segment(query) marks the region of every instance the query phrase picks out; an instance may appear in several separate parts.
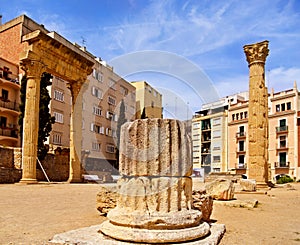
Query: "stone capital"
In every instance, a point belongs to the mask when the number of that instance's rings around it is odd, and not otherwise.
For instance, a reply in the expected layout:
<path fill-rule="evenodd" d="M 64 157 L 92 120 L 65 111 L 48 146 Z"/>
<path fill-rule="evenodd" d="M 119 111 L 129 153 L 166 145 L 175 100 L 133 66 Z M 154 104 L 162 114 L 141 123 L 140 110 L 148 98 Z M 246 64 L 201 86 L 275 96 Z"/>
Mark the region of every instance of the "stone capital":
<path fill-rule="evenodd" d="M 261 42 L 244 46 L 244 51 L 246 55 L 247 63 L 248 61 L 249 66 L 253 64 L 254 63 L 262 63 L 264 64 L 269 53 L 268 44 L 269 43 L 266 39 L 266 41 Z"/>
<path fill-rule="evenodd" d="M 22 60 L 20 66 L 21 64 L 21 69 L 24 70 L 27 77 L 28 78 L 35 78 L 40 79 L 42 73 L 46 71 L 46 65 L 41 61 L 40 60 L 26 59 L 27 60 Z"/>

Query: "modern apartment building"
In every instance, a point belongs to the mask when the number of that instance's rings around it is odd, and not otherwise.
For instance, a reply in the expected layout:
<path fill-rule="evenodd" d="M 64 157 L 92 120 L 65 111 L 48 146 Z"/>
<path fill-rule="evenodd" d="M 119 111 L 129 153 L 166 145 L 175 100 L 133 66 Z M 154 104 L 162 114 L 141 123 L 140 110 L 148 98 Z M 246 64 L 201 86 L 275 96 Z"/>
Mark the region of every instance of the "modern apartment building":
<path fill-rule="evenodd" d="M 117 125 L 120 113 L 121 103 L 124 103 L 124 111 L 126 120 L 131 121 L 135 119 L 135 112 L 136 96 L 135 87 L 119 76 L 113 71 L 113 68 L 100 59 L 95 59 L 95 63 L 92 75 L 89 76 L 88 81 L 89 81 L 83 93 L 83 112 L 82 133 L 83 137 L 82 142 L 82 149 L 86 154 L 85 167 L 86 171 L 100 171 L 111 170 L 111 166 L 116 166 Z"/>
<path fill-rule="evenodd" d="M 20 140 L 18 123 L 19 111 L 20 93 L 19 70 L 18 65 L 8 61 L 0 57 L 0 145 L 16 147 L 20 146 Z"/>
<path fill-rule="evenodd" d="M 196 112 L 192 120 L 192 124 L 193 164 L 194 168 L 204 168 L 204 172 L 207 174 L 211 172 L 222 172 L 227 171 L 228 161 L 228 147 L 227 143 L 228 133 L 228 110 L 229 104 L 240 99 L 241 95 L 232 95 L 211 103 L 204 104 L 200 111 Z"/>
<path fill-rule="evenodd" d="M 288 174 L 291 178 L 300 179 L 300 161 L 299 157 L 300 149 L 299 143 L 300 137 L 300 119 L 298 118 L 300 114 L 300 106 L 299 92 L 296 83 L 293 89 L 283 91 L 275 93 L 273 91 L 269 94 L 268 101 L 268 106 L 269 110 L 268 117 L 269 122 L 268 137 L 269 172 L 272 178 L 279 174 Z M 227 120 L 223 129 L 227 132 L 227 137 L 224 137 L 223 144 L 227 144 L 227 161 L 221 164 L 224 168 L 220 171 L 247 175 L 247 164 L 249 159 L 248 148 L 248 95 L 245 93 L 231 97 L 228 101 L 227 113 L 225 113 Z M 216 118 L 218 114 L 212 110 L 212 104 L 207 105 L 211 110 L 209 123 L 212 129 L 206 130 L 205 126 L 208 119 L 208 115 L 195 115 L 193 121 L 193 129 L 203 125 L 204 130 L 195 130 L 192 136 L 193 140 L 194 167 L 205 167 L 205 160 L 208 155 L 215 155 L 212 145 L 209 152 L 205 147 L 213 144 L 213 139 L 212 132 L 209 142 L 205 141 L 205 137 L 213 128 L 212 118 Z M 213 164 L 213 160 L 210 160 L 211 172 L 214 171 Z M 200 132 L 200 136 L 197 136 L 196 132 Z M 198 145 L 201 145 L 201 151 L 199 150 Z M 197 138 L 204 139 L 199 142 Z M 226 153 L 226 148 L 222 150 Z M 199 160 L 196 159 L 199 154 Z M 210 154 L 206 154 L 207 150 Z"/>
<path fill-rule="evenodd" d="M 136 119 L 140 119 L 144 111 L 146 117 L 149 118 L 162 118 L 162 94 L 160 94 L 157 90 L 152 87 L 145 81 L 132 81 L 131 83 L 136 89 Z"/>

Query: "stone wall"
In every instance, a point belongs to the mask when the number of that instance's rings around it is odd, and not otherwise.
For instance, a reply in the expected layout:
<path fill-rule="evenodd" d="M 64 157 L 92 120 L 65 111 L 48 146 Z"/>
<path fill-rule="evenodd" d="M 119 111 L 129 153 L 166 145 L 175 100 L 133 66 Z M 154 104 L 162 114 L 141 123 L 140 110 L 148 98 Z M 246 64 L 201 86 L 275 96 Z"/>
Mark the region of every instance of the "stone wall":
<path fill-rule="evenodd" d="M 1 147 L 0 145 L 0 183 L 13 183 L 17 182 L 21 179 L 22 175 L 21 164 L 22 156 L 22 152 L 20 148 L 15 148 Z M 41 162 L 43 167 L 45 170 L 50 181 L 67 181 L 69 176 L 69 150 L 58 150 L 53 154 L 48 154 L 45 159 Z M 37 181 L 47 181 L 38 163 L 37 166 Z"/>

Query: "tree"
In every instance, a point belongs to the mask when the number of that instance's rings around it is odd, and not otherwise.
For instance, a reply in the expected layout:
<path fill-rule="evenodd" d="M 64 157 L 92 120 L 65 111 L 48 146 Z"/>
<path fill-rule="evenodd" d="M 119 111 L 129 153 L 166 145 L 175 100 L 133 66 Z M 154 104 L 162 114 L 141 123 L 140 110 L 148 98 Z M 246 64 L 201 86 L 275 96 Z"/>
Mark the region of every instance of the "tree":
<path fill-rule="evenodd" d="M 49 136 L 52 129 L 52 125 L 55 121 L 55 117 L 52 117 L 49 111 L 49 105 L 51 98 L 47 89 L 47 86 L 49 86 L 53 83 L 51 81 L 52 75 L 48 73 L 43 73 L 41 78 L 40 85 L 40 92 L 39 115 L 39 119 L 38 142 L 38 147 L 37 151 L 39 160 L 43 160 L 48 152 L 48 148 L 45 144 L 45 140 L 46 142 L 48 136 Z M 18 122 L 20 126 L 20 135 L 22 140 L 23 128 L 23 121 L 25 109 L 26 97 L 26 93 L 27 79 L 25 75 L 22 79 L 20 93 L 20 114 Z"/>
<path fill-rule="evenodd" d="M 124 100 L 121 101 L 121 102 L 119 115 L 117 123 L 117 128 L 116 132 L 117 136 L 117 142 L 116 159 L 116 164 L 115 168 L 119 169 L 119 153 L 120 141 L 121 127 L 124 123 L 128 122 L 127 121 L 125 114 L 125 107 Z"/>
<path fill-rule="evenodd" d="M 141 115 L 141 119 L 145 119 L 148 118 L 146 115 L 145 107 L 144 107 Z"/>

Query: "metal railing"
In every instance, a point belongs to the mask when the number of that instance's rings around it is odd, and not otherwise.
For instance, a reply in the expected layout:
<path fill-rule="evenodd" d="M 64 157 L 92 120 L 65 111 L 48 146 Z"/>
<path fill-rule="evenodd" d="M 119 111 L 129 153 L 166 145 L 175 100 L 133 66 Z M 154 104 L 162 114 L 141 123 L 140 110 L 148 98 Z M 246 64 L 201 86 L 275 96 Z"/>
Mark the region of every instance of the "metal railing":
<path fill-rule="evenodd" d="M 281 127 L 276 127 L 276 132 L 279 132 L 288 131 L 288 126 L 279 126 Z"/>
<path fill-rule="evenodd" d="M 18 138 L 18 135 L 17 130 L 13 129 L 6 129 L 0 128 L 0 136 L 6 136 L 16 138 Z"/>
<path fill-rule="evenodd" d="M 8 101 L 0 100 L 0 107 L 6 108 L 11 110 L 18 111 L 19 111 L 19 103 Z"/>
<path fill-rule="evenodd" d="M 275 162 L 274 164 L 275 168 L 289 168 L 290 166 L 290 162 Z"/>
<path fill-rule="evenodd" d="M 237 165 L 236 163 L 236 168 L 239 169 L 246 169 L 247 168 L 247 164 L 245 163 L 241 164 L 243 163 L 238 163 Z"/>
<path fill-rule="evenodd" d="M 246 132 L 237 132 L 236 135 L 236 137 L 245 137 L 246 136 Z"/>

